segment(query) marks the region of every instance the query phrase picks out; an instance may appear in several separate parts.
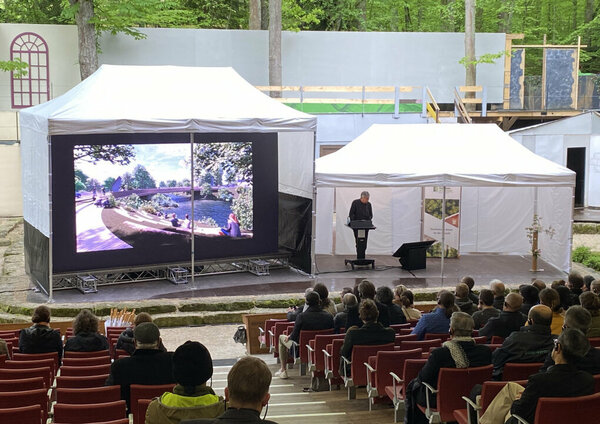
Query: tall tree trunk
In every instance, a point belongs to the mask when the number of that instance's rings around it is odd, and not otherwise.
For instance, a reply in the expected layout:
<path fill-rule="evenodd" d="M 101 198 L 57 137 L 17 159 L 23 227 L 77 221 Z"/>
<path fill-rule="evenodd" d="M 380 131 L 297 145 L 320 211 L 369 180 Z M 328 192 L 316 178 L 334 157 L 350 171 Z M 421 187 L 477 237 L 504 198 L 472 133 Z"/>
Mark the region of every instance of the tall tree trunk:
<path fill-rule="evenodd" d="M 476 23 L 475 31 L 478 32 L 483 32 L 483 26 L 484 8 L 478 5 L 476 5 L 475 21 Z"/>
<path fill-rule="evenodd" d="M 578 1 L 576 0 L 572 0 L 572 13 L 573 11 L 572 18 L 572 31 L 576 31 L 577 29 L 577 23 Z"/>
<path fill-rule="evenodd" d="M 367 29 L 367 0 L 360 0 L 358 5 L 360 10 L 361 10 L 361 21 L 359 24 L 359 30 L 362 31 L 366 31 Z"/>
<path fill-rule="evenodd" d="M 261 22 L 260 29 L 263 30 L 268 30 L 269 28 L 269 0 L 261 0 Z"/>
<path fill-rule="evenodd" d="M 249 30 L 261 30 L 261 0 L 249 0 Z"/>
<path fill-rule="evenodd" d="M 465 0 L 465 55 L 470 63 L 476 61 L 475 50 L 475 0 Z M 476 64 L 474 63 L 467 65 L 466 73 L 465 86 L 476 86 Z M 475 93 L 471 92 L 466 92 L 466 98 L 475 98 Z M 475 106 L 471 104 L 467 106 Z"/>
<path fill-rule="evenodd" d="M 456 0 L 442 0 L 442 5 L 446 7 L 447 13 L 442 22 L 442 30 L 445 32 L 454 32 L 456 27 L 455 22 L 455 18 L 453 10 L 453 4 Z"/>
<path fill-rule="evenodd" d="M 71 5 L 78 4 L 78 11 L 75 18 L 78 29 L 79 62 L 81 79 L 83 80 L 97 70 L 98 66 L 97 41 L 97 35 L 95 25 L 89 21 L 94 17 L 94 7 L 93 0 L 69 0 Z"/>
<path fill-rule="evenodd" d="M 269 85 L 274 86 L 281 86 L 282 84 L 281 42 L 281 32 L 282 28 L 281 7 L 282 0 L 270 0 L 269 3 Z M 271 97 L 281 97 L 281 92 L 272 92 Z"/>
<path fill-rule="evenodd" d="M 586 0 L 585 15 L 584 14 L 585 23 L 589 23 L 590 22 L 594 19 L 595 9 L 595 0 Z"/>
<path fill-rule="evenodd" d="M 499 32 L 510 33 L 512 32 L 513 0 L 502 0 L 503 7 L 503 11 L 499 13 Z"/>

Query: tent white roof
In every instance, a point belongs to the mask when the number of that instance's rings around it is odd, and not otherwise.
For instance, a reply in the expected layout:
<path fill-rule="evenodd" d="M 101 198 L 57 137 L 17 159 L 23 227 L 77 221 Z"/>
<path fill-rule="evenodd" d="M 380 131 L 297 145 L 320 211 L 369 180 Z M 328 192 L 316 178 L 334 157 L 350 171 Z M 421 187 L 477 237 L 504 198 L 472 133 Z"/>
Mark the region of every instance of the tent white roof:
<path fill-rule="evenodd" d="M 316 183 L 317 187 L 441 186 L 575 186 L 575 173 L 568 169 L 533 153 L 506 134 L 495 124 L 462 125 L 456 124 L 417 124 L 389 125 L 376 124 L 338 151 L 316 160 Z"/>
<path fill-rule="evenodd" d="M 231 68 L 215 67 L 139 66 L 102 65 L 95 73 L 60 97 L 40 105 L 21 111 L 21 126 L 36 132 L 56 135 L 114 133 L 167 132 L 257 132 L 316 131 L 316 117 L 295 110 L 286 106 L 262 93 L 246 81 Z"/>

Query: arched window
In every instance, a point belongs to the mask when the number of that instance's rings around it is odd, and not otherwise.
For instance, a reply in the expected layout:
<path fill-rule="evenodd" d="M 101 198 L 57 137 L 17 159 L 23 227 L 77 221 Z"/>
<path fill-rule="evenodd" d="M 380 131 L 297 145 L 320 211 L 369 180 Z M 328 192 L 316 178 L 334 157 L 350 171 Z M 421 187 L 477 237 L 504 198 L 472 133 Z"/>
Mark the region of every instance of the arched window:
<path fill-rule="evenodd" d="M 43 38 L 35 33 L 25 32 L 15 37 L 11 44 L 10 51 L 10 59 L 13 60 L 18 58 L 29 65 L 26 76 L 20 78 L 16 76 L 11 71 L 11 96 L 13 108 L 23 108 L 42 103 L 49 100 L 49 75 L 48 48 L 47 44 Z"/>

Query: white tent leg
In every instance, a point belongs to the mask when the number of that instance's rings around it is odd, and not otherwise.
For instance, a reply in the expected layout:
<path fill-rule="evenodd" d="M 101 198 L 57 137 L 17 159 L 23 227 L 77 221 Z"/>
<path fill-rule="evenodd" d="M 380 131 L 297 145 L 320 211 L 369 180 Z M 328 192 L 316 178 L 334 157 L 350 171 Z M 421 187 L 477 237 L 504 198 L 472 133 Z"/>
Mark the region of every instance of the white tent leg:
<path fill-rule="evenodd" d="M 194 185 L 194 133 L 190 133 L 190 148 L 191 154 L 190 167 L 191 171 L 190 177 L 191 199 L 191 262 L 191 279 L 192 287 L 194 287 L 195 279 L 195 230 L 194 207 L 195 196 Z"/>
<path fill-rule="evenodd" d="M 442 209 L 442 227 L 441 250 L 441 274 L 440 276 L 443 284 L 444 275 L 445 243 L 445 231 L 446 209 L 446 186 L 443 186 Z"/>
<path fill-rule="evenodd" d="M 52 206 L 52 164 L 51 137 L 49 136 L 47 137 L 48 145 L 48 178 L 49 196 L 48 200 L 49 204 L 49 232 L 48 255 L 48 293 L 49 297 L 48 299 L 48 303 L 54 303 L 53 296 L 53 243 L 52 241 L 53 237 L 52 214 L 53 207 Z"/>
<path fill-rule="evenodd" d="M 570 221 L 569 242 L 569 262 L 568 273 L 570 273 L 571 272 L 573 263 L 572 256 L 571 252 L 573 251 L 573 231 L 574 219 L 575 197 L 575 186 L 573 186 L 572 188 L 572 192 L 571 215 Z"/>
<path fill-rule="evenodd" d="M 315 166 L 316 166 L 314 158 L 316 154 L 316 131 L 313 134 L 313 165 L 312 176 L 313 186 L 312 206 L 311 227 L 312 225 L 311 234 L 311 277 L 315 277 L 317 268 L 316 265 L 316 256 L 315 252 L 316 244 L 316 213 L 317 191 L 315 176 Z"/>

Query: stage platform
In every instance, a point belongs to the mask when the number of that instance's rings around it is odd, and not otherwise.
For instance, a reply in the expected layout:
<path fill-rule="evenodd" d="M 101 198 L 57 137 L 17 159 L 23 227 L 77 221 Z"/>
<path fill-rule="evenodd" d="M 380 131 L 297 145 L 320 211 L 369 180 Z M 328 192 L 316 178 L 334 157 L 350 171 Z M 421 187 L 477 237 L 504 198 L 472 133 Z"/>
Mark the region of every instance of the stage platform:
<path fill-rule="evenodd" d="M 84 294 L 75 289 L 55 291 L 54 296 L 55 303 L 74 303 L 124 301 L 133 301 L 159 299 L 180 299 L 231 296 L 253 296 L 264 297 L 272 295 L 301 293 L 316 282 L 323 282 L 336 296 L 343 287 L 353 287 L 356 282 L 366 278 L 372 281 L 376 286 L 385 285 L 392 287 L 398 284 L 403 284 L 412 289 L 421 289 L 436 290 L 443 288 L 453 289 L 462 276 L 469 275 L 475 279 L 477 286 L 486 287 L 492 279 L 497 278 L 514 287 L 538 278 L 546 282 L 566 278 L 566 274 L 541 260 L 539 265 L 544 271 L 530 272 L 531 258 L 517 255 L 478 255 L 464 255 L 457 259 L 446 259 L 444 277 L 440 275 L 441 260 L 429 258 L 427 262 L 427 269 L 410 271 L 401 269 L 398 260 L 390 256 L 368 256 L 376 260 L 376 269 L 369 268 L 352 270 L 344 265 L 344 259 L 352 256 L 330 255 L 317 255 L 317 272 L 315 279 L 291 269 L 276 269 L 266 276 L 257 276 L 246 272 L 196 277 L 194 283 L 176 285 L 164 280 L 105 286 L 99 287 L 98 293 Z M 27 297 L 28 302 L 44 302 L 48 298 L 43 294 L 30 292 Z"/>

